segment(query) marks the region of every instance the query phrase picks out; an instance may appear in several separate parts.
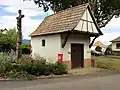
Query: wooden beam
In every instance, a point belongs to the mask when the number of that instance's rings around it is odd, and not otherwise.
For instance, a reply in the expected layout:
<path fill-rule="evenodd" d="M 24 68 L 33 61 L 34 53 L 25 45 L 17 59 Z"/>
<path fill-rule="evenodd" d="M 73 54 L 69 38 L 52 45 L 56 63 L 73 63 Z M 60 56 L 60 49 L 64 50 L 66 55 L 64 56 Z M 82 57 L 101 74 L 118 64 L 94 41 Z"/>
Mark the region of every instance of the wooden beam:
<path fill-rule="evenodd" d="M 92 23 L 95 23 L 93 22 L 88 20 L 80 19 L 80 20 Z"/>
<path fill-rule="evenodd" d="M 91 35 L 89 36 L 94 37 L 99 35 L 99 33 L 95 33 L 82 31 L 75 30 L 71 33 L 75 34 L 79 34 L 86 35 Z"/>
<path fill-rule="evenodd" d="M 91 24 L 92 31 L 94 34 L 94 31 L 92 23 Z"/>
<path fill-rule="evenodd" d="M 98 35 L 97 37 L 96 35 L 89 46 L 89 48 L 91 48 L 96 39 L 100 36 Z"/>
<path fill-rule="evenodd" d="M 87 33 L 88 31 L 88 14 L 86 10 L 86 14 L 87 24 Z"/>
<path fill-rule="evenodd" d="M 84 22 L 83 20 L 82 24 L 81 31 L 83 30 Z"/>
<path fill-rule="evenodd" d="M 63 43 L 62 44 L 62 48 L 64 48 L 66 44 L 71 33 L 72 32 L 68 32 L 67 36 L 65 38 Z"/>

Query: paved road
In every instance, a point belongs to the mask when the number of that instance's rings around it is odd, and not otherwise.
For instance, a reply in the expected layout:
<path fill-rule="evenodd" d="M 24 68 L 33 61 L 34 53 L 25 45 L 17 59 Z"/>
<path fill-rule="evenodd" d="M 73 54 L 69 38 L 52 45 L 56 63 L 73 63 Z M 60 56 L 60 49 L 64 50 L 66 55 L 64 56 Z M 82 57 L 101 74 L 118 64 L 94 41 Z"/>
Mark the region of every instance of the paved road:
<path fill-rule="evenodd" d="M 80 76 L 64 78 L 49 79 L 45 80 L 44 79 L 31 81 L 0 81 L 0 90 L 120 90 L 120 74 L 103 75 L 101 74 L 99 75 L 92 75 Z"/>

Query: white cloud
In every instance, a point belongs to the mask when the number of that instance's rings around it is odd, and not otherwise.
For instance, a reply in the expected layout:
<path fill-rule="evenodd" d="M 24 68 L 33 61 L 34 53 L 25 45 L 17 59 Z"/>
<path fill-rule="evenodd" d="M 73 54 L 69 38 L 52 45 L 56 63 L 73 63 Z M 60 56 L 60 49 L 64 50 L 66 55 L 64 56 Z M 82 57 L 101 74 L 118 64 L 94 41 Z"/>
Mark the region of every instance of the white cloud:
<path fill-rule="evenodd" d="M 110 45 L 111 44 L 110 40 L 111 41 L 120 36 L 120 32 L 114 32 L 110 33 L 103 33 L 105 34 L 97 38 L 95 42 L 97 41 L 101 41 L 102 42 L 106 45 Z M 92 37 L 92 39 L 93 39 L 93 38 Z"/>
<path fill-rule="evenodd" d="M 120 33 L 116 32 L 112 33 L 107 33 L 102 36 L 101 36 L 96 40 L 104 41 L 102 42 L 110 41 L 118 37 L 119 35 L 120 37 Z"/>
<path fill-rule="evenodd" d="M 0 17 L 1 28 L 4 28 L 15 27 L 16 23 L 16 18 L 13 16 L 4 16 Z"/>
<path fill-rule="evenodd" d="M 42 16 L 48 15 L 46 14 L 51 14 L 52 12 L 51 10 L 45 14 L 45 12 L 41 9 L 43 8 L 38 8 L 32 0 L 31 1 L 27 0 L 29 1 L 24 1 L 23 3 L 23 0 L 0 0 L 0 4 L 3 5 L 7 5 L 10 7 L 5 7 L 4 10 L 14 13 L 18 13 L 18 10 L 21 9 L 23 14 L 26 16 L 23 18 L 22 31 L 23 29 L 23 38 L 29 38 L 28 35 L 36 29 L 39 24 L 40 24 L 42 20 L 35 20 L 30 18 L 31 16 L 35 16 L 40 15 L 40 16 L 44 15 Z M 16 27 L 16 21 L 17 23 L 16 18 L 18 16 L 11 16 L 7 15 L 5 16 L 1 16 L 0 19 L 0 28 L 11 28 Z"/>
<path fill-rule="evenodd" d="M 42 21 L 43 20 L 33 20 L 27 17 L 26 16 L 23 20 L 23 25 L 22 23 L 23 27 L 23 38 L 31 38 L 29 37 L 30 33 L 31 33 L 35 30 Z"/>
<path fill-rule="evenodd" d="M 106 44 L 110 44 L 110 41 L 120 36 L 120 31 L 119 31 L 114 29 L 119 29 L 120 30 L 120 24 L 119 26 L 120 20 L 120 18 L 114 18 L 106 25 L 107 26 L 101 29 L 104 35 L 103 35 L 96 39 L 96 41 L 101 41 Z"/>
<path fill-rule="evenodd" d="M 29 1 L 30 0 L 26 1 L 28 0 L 25 1 L 21 0 L 2 0 L 1 2 L 0 0 L 0 4 L 5 5 L 7 5 L 11 7 L 7 7 L 4 9 L 10 12 L 17 13 L 17 12 L 19 9 L 23 10 L 23 13 L 27 16 L 33 16 L 40 15 L 44 15 L 45 13 L 43 10 L 43 8 L 38 8 L 37 4 L 36 6 L 35 3 L 34 4 L 33 0 Z M 53 13 L 51 10 L 46 13 Z"/>
<path fill-rule="evenodd" d="M 44 12 L 43 10 L 36 8 L 37 9 L 29 8 L 21 8 L 22 11 L 24 15 L 29 17 L 30 16 L 44 15 L 48 13 L 48 14 L 52 14 L 53 13 L 52 10 L 47 11 L 49 12 Z M 17 13 L 19 9 L 19 8 L 10 7 L 6 7 L 5 10 L 6 10 L 13 13 Z"/>
<path fill-rule="evenodd" d="M 96 39 L 96 41 L 101 41 L 105 44 L 107 45 L 110 44 L 110 41 L 120 36 L 120 31 L 118 30 L 114 30 L 116 29 L 120 29 L 120 24 L 119 26 L 120 20 L 120 18 L 114 18 L 106 25 L 107 26 L 101 29 L 104 35 L 103 35 Z"/>
<path fill-rule="evenodd" d="M 28 35 L 29 37 L 30 33 L 32 33 L 37 27 L 41 22 L 41 20 L 33 20 L 28 17 L 27 17 L 23 18 L 22 22 L 23 20 L 22 26 L 23 38 L 29 38 Z M 11 28 L 16 27 L 16 18 L 13 16 L 2 16 L 1 19 L 0 23 L 1 23 L 0 29 L 1 28 Z"/>
<path fill-rule="evenodd" d="M 35 3 L 34 4 L 33 0 L 29 1 L 30 0 L 22 2 L 24 1 L 22 0 L 0 0 L 0 4 L 4 5 L 8 5 L 10 7 L 3 8 L 6 10 L 10 12 L 17 13 L 20 8 L 22 10 L 24 15 L 25 15 L 25 18 L 23 18 L 23 34 L 24 38 L 28 38 L 28 35 L 37 28 L 38 25 L 40 24 L 41 20 L 34 20 L 29 17 L 32 16 L 41 15 L 45 15 L 45 14 L 42 9 L 43 8 L 38 8 L 37 4 L 36 6 Z M 0 28 L 2 25 L 2 28 L 11 28 L 16 27 L 16 16 L 7 16 L 9 15 L 0 17 L 1 21 L 0 19 Z M 104 42 L 107 42 L 112 40 L 119 36 L 120 36 L 120 32 L 114 32 L 113 34 L 113 31 L 109 31 L 109 33 L 104 32 L 104 35 L 99 37 L 100 38 L 96 39 Z M 113 18 L 106 27 L 101 30 L 104 30 L 105 31 L 109 29 L 120 28 L 119 21 L 120 23 L 120 18 L 114 18 L 114 20 Z M 46 13 L 48 13 L 48 15 L 54 12 L 50 11 Z"/>
<path fill-rule="evenodd" d="M 38 7 L 34 4 L 33 0 L 29 1 L 29 0 L 27 2 L 27 0 L 23 2 L 23 0 L 0 0 L 0 4 L 4 5 L 8 5 L 9 6 L 21 9 L 24 8 L 29 8 L 36 9 Z"/>
<path fill-rule="evenodd" d="M 105 30 L 109 28 L 120 28 L 120 17 L 118 18 L 114 18 L 106 25 L 107 26 L 102 29 Z"/>

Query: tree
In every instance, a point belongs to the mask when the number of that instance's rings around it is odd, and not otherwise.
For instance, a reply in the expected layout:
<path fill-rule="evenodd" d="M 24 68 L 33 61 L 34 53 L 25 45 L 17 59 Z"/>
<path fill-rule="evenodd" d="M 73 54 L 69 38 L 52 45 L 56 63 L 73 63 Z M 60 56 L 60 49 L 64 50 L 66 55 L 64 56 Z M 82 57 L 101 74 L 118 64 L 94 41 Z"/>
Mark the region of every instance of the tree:
<path fill-rule="evenodd" d="M 102 52 L 102 47 L 98 46 L 94 49 L 97 50 L 95 51 Z"/>
<path fill-rule="evenodd" d="M 22 43 L 24 44 L 21 45 L 22 49 L 22 54 L 30 54 L 31 52 L 31 45 L 29 44 Z"/>
<path fill-rule="evenodd" d="M 13 29 L 9 29 L 6 33 L 7 37 L 11 38 L 13 45 L 16 45 L 17 35 L 16 28 L 11 28 Z"/>
<path fill-rule="evenodd" d="M 5 31 L 6 33 L 7 29 L 6 28 L 4 29 L 0 29 L 0 35 L 4 34 Z"/>
<path fill-rule="evenodd" d="M 1 33 L 0 36 L 0 52 L 8 52 L 12 49 L 15 49 L 16 45 L 16 41 L 17 35 L 16 30 L 14 27 L 13 29 L 9 29 L 8 31 L 7 28 L 5 33 Z"/>
<path fill-rule="evenodd" d="M 105 53 L 105 55 L 111 55 L 112 53 L 112 47 L 113 46 L 109 45 L 106 50 Z"/>
<path fill-rule="evenodd" d="M 76 6 L 82 4 L 86 3 L 90 3 L 91 9 L 92 10 L 98 24 L 100 28 L 103 27 L 107 26 L 106 25 L 113 17 L 114 16 L 118 17 L 120 13 L 120 0 L 33 0 L 37 6 L 38 5 L 39 7 L 43 7 L 43 8 L 45 12 L 49 10 L 50 8 L 55 12 L 56 12 L 67 9 L 68 8 Z"/>
<path fill-rule="evenodd" d="M 120 15 L 120 0 L 33 0 L 38 7 L 43 7 L 43 8 L 45 12 L 49 10 L 50 8 L 55 12 L 56 12 L 67 9 L 68 8 L 76 6 L 81 4 L 88 3 L 90 4 L 91 8 L 96 19 L 97 25 L 98 23 L 99 28 L 105 27 L 108 23 L 114 16 L 117 17 Z M 96 36 L 93 40 L 91 44 L 90 43 L 90 48 L 94 42 L 98 36 Z"/>

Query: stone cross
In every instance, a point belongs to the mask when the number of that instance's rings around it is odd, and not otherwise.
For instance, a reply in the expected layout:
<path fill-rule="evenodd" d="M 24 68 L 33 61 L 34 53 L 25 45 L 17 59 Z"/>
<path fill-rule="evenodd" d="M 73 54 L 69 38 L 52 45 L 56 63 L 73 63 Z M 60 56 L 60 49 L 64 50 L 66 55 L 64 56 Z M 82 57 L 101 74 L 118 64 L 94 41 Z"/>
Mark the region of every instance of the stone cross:
<path fill-rule="evenodd" d="M 17 22 L 17 31 L 18 29 L 17 34 L 17 42 L 16 53 L 18 61 L 20 58 L 21 60 L 22 54 L 22 50 L 21 46 L 22 42 L 22 18 L 25 16 L 21 14 L 23 13 L 21 12 L 23 11 L 19 10 L 18 11 L 19 16 L 17 18 L 16 16 Z"/>

